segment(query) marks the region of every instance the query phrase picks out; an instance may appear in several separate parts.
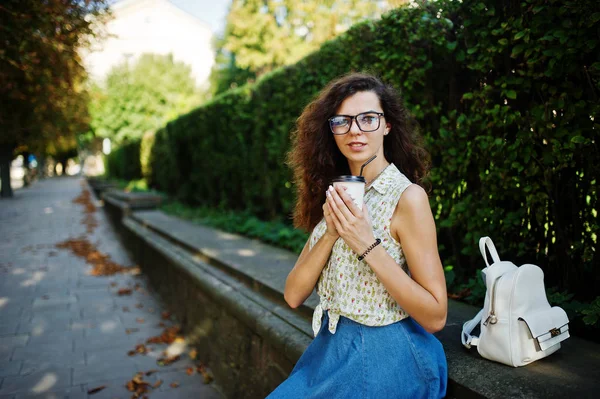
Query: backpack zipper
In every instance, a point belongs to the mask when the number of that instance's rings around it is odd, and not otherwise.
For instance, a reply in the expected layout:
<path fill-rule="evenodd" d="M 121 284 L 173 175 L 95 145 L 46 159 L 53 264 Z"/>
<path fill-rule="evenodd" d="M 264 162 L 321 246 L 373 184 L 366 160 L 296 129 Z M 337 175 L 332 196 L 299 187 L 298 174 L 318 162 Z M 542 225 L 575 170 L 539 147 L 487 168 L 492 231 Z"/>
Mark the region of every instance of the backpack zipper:
<path fill-rule="evenodd" d="M 491 298 L 490 314 L 484 322 L 483 325 L 487 327 L 488 323 L 495 324 L 497 323 L 497 317 L 495 313 L 495 300 L 496 286 L 499 280 L 502 276 L 500 276 L 495 279 L 492 287 Z"/>

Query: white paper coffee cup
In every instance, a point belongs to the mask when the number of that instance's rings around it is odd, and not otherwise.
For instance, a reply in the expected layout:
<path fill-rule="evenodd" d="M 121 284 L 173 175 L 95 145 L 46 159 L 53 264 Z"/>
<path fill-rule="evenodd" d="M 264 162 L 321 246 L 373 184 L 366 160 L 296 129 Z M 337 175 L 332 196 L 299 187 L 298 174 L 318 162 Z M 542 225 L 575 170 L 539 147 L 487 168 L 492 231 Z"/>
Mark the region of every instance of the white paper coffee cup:
<path fill-rule="evenodd" d="M 365 182 L 365 178 L 361 176 L 345 175 L 335 177 L 332 181 L 333 186 L 335 187 L 339 186 L 346 187 L 346 193 L 354 198 L 354 202 L 358 208 L 362 210 L 363 205 Z"/>

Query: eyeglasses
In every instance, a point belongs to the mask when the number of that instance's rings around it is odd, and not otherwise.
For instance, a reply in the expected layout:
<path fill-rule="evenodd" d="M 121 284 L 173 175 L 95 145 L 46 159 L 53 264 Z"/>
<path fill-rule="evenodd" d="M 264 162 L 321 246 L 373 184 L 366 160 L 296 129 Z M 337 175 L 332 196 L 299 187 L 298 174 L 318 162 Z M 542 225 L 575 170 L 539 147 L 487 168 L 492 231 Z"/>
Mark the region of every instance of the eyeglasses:
<path fill-rule="evenodd" d="M 377 130 L 380 126 L 380 119 L 385 113 L 370 111 L 351 116 L 352 115 L 336 115 L 328 119 L 331 131 L 336 135 L 342 135 L 348 133 L 350 130 L 352 125 L 352 121 L 355 120 L 359 129 L 363 132 L 371 132 Z"/>

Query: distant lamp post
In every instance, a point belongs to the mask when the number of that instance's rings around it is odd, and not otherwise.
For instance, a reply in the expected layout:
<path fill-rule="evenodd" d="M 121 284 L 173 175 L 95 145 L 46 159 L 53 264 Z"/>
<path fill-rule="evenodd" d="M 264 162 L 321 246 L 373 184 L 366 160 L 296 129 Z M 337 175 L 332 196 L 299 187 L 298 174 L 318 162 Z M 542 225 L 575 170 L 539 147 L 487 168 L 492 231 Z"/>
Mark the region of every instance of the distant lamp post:
<path fill-rule="evenodd" d="M 111 150 L 111 142 L 109 138 L 104 138 L 102 144 L 102 150 L 105 155 L 106 155 L 110 154 Z"/>

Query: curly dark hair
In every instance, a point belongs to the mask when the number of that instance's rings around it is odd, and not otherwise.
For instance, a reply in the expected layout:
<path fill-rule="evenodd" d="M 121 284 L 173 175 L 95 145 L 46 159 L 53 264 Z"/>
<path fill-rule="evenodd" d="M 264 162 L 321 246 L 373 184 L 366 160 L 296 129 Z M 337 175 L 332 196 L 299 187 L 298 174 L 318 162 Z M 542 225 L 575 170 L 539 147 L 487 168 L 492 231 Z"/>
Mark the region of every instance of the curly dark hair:
<path fill-rule="evenodd" d="M 428 154 L 422 146 L 417 124 L 404 105 L 400 96 L 392 86 L 385 84 L 378 78 L 372 75 L 363 73 L 351 73 L 334 80 L 327 85 L 311 103 L 307 105 L 298 119 L 296 129 L 292 134 L 292 145 L 287 157 L 287 163 L 292 168 L 297 189 L 297 199 L 293 216 L 295 226 L 310 232 L 323 217 L 322 205 L 325 201 L 325 192 L 333 177 L 350 174 L 348 162 L 337 146 L 328 124 L 328 119 L 335 114 L 344 100 L 358 92 L 370 91 L 377 95 L 384 113 L 386 122 L 391 124 L 391 129 L 388 135 L 384 137 L 384 155 L 387 161 L 393 163 L 413 182 L 422 186 L 430 165 Z"/>

